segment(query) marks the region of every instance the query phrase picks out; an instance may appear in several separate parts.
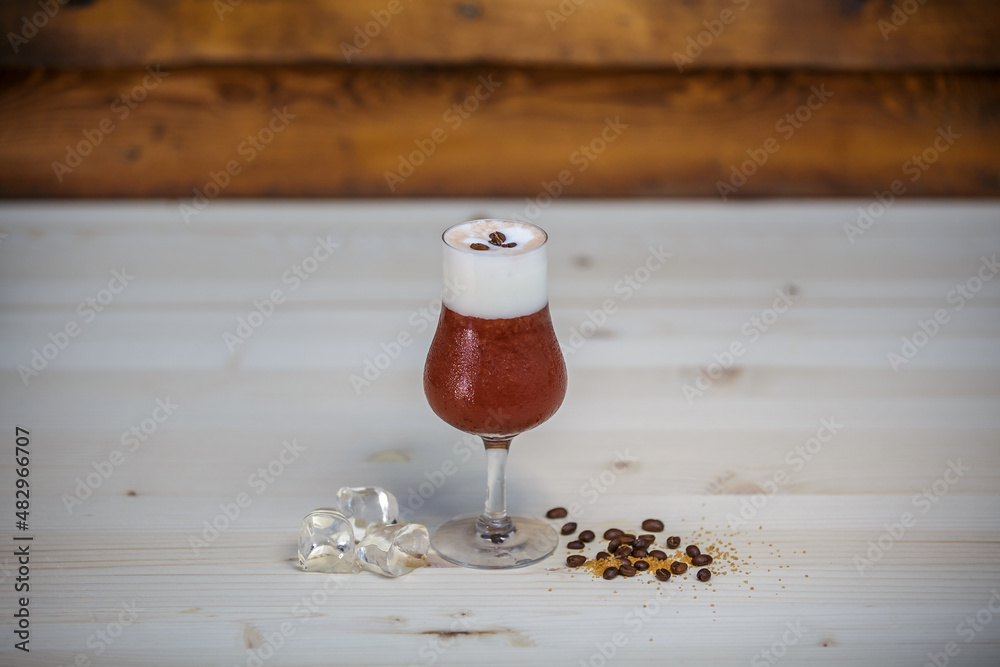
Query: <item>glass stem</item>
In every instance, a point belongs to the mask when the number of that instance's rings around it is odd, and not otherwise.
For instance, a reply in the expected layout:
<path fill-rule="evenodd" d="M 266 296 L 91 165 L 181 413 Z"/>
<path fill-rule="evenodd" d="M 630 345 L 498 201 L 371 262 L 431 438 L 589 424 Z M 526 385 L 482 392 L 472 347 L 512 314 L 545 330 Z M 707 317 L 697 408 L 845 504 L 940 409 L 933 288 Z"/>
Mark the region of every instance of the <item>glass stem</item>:
<path fill-rule="evenodd" d="M 487 491 L 484 514 L 477 520 L 477 529 L 480 536 L 499 542 L 513 531 L 513 523 L 506 511 L 505 487 L 506 465 L 511 438 L 496 440 L 483 438 L 486 449 L 487 473 Z"/>

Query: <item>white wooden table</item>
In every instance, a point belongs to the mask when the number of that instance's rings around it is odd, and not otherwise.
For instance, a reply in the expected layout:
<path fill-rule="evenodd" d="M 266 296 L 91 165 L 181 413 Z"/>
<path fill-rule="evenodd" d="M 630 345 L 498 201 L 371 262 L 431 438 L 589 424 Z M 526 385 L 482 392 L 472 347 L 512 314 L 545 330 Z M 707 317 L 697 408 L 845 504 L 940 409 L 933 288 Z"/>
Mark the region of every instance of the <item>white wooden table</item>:
<path fill-rule="evenodd" d="M 380 484 L 396 493 L 412 519 L 429 524 L 481 506 L 484 482 L 483 452 L 433 416 L 422 397 L 421 374 L 440 286 L 440 230 L 465 218 L 524 214 L 523 201 L 276 203 L 216 201 L 185 225 L 174 202 L 0 205 L 1 494 L 0 663 L 7 665 L 466 665 L 473 664 L 896 665 L 996 665 L 1000 659 L 1000 279 L 976 285 L 976 273 L 993 275 L 980 258 L 1000 255 L 1000 204 L 899 201 L 851 243 L 845 231 L 868 201 L 759 203 L 557 202 L 536 220 L 550 232 L 550 298 L 557 332 L 566 350 L 571 383 L 564 406 L 552 421 L 514 441 L 509 472 L 510 509 L 539 516 L 552 505 L 574 506 L 580 528 L 630 527 L 655 516 L 687 542 L 725 546 L 740 566 L 723 565 L 708 585 L 683 576 L 659 587 L 649 578 L 606 582 L 564 567 L 565 547 L 542 565 L 503 573 L 452 568 L 435 556 L 430 567 L 396 580 L 302 573 L 294 563 L 298 523 L 310 509 L 328 504 L 340 485 Z M 30 431 L 29 530 L 15 530 L 15 427 Z M 28 597 L 30 654 L 14 649 L 20 596 Z M 30 593 L 17 593 L 17 545 L 30 544 Z M 892 369 L 888 353 L 901 354 L 901 337 L 915 339 L 914 357 Z M 660 246 L 673 255 L 656 272 L 639 269 Z M 267 317 L 249 314 L 277 289 L 281 300 Z M 916 332 L 940 310 L 947 319 L 930 338 Z M 249 318 L 249 337 L 233 342 L 240 318 Z M 981 288 L 960 300 L 948 294 L 959 285 Z M 20 373 L 37 351 L 38 376 Z M 318 236 L 335 249 L 316 252 Z"/>

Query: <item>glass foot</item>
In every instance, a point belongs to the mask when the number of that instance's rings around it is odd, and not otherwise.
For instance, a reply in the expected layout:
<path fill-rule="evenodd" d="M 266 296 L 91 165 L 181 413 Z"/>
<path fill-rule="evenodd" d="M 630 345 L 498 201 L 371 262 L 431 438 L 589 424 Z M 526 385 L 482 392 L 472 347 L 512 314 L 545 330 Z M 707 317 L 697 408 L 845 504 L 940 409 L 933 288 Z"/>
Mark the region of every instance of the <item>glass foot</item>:
<path fill-rule="evenodd" d="M 501 541 L 495 541 L 482 537 L 477 529 L 478 515 L 448 520 L 433 533 L 431 540 L 432 546 L 444 559 L 461 566 L 482 569 L 507 569 L 524 567 L 543 560 L 553 553 L 558 543 L 558 536 L 555 530 L 544 521 L 525 517 L 513 517 L 514 530 Z"/>

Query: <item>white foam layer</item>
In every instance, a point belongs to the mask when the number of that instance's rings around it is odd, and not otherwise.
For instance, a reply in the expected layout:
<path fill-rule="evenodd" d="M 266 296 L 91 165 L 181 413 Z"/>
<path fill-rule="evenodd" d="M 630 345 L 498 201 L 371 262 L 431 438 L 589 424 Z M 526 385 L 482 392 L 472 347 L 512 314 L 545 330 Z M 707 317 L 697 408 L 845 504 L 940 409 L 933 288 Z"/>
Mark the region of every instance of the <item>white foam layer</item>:
<path fill-rule="evenodd" d="M 445 306 L 459 314 L 487 319 L 511 318 L 532 314 L 542 309 L 547 303 L 547 274 L 546 233 L 538 227 L 522 222 L 506 220 L 477 220 L 450 227 L 444 234 L 445 247 L 443 264 L 445 285 L 442 299 Z M 489 241 L 491 232 L 500 232 L 505 238 L 504 243 L 516 245 L 508 248 L 496 246 Z M 474 243 L 488 246 L 487 250 L 472 249 Z"/>

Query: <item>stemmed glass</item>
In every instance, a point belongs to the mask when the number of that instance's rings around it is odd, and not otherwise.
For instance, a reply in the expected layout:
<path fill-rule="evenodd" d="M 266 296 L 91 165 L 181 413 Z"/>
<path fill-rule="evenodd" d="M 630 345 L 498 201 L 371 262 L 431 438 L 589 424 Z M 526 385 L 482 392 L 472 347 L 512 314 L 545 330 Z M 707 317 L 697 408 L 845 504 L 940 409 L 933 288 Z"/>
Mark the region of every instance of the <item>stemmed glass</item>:
<path fill-rule="evenodd" d="M 486 449 L 487 483 L 485 510 L 481 515 L 455 518 L 443 524 L 432 535 L 432 544 L 442 557 L 461 566 L 489 569 L 522 567 L 542 560 L 553 552 L 559 539 L 552 527 L 538 519 L 508 516 L 506 510 L 505 481 L 508 452 L 512 438 L 548 420 L 561 405 L 566 389 L 566 368 L 548 311 L 546 233 L 536 225 L 510 220 L 489 219 L 470 221 L 444 231 L 444 289 L 440 319 L 424 367 L 424 392 L 433 411 L 449 425 L 482 438 Z"/>

